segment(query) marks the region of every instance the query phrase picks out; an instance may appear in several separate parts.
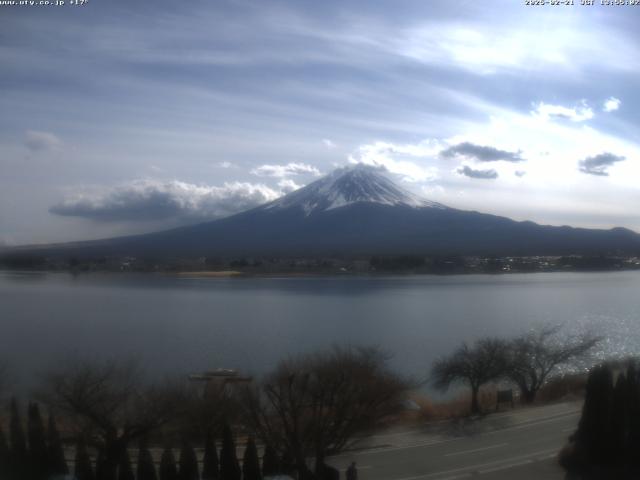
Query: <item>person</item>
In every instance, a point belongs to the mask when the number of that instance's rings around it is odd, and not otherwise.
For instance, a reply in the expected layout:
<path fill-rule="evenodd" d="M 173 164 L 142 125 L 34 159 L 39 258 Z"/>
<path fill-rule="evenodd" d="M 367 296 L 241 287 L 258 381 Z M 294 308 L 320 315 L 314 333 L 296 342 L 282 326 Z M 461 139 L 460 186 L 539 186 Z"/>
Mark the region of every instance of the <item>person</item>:
<path fill-rule="evenodd" d="M 357 480 L 358 478 L 358 474 L 355 461 L 354 463 L 353 461 L 350 466 L 348 468 L 346 472 L 346 480 Z"/>

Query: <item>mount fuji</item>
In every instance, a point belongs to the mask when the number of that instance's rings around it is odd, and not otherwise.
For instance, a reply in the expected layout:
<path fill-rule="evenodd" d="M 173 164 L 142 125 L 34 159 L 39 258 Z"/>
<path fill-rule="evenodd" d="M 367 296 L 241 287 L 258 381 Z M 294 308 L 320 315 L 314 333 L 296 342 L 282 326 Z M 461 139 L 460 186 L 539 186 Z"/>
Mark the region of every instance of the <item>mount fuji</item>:
<path fill-rule="evenodd" d="M 425 255 L 512 255 L 516 256 L 615 253 L 640 254 L 640 235 L 623 228 L 604 230 L 539 225 L 529 221 L 519 222 L 504 217 L 456 209 L 423 199 L 397 185 L 378 169 L 364 166 L 341 168 L 300 189 L 262 206 L 215 221 L 149 234 L 43 247 L 39 250 L 45 254 L 86 256 L 111 255 L 170 257 L 227 256 L 285 256 L 410 254 Z"/>

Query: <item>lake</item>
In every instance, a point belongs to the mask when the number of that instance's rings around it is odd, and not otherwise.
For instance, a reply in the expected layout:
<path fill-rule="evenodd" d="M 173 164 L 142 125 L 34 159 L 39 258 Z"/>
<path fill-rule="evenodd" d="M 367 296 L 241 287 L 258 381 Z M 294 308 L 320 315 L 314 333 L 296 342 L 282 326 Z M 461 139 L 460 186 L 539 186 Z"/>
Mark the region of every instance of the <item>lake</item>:
<path fill-rule="evenodd" d="M 150 373 L 191 373 L 220 367 L 235 368 L 255 375 L 272 368 L 285 356 L 338 344 L 377 345 L 393 354 L 392 364 L 397 370 L 424 379 L 433 360 L 440 355 L 447 354 L 461 342 L 485 335 L 515 335 L 545 323 L 563 323 L 567 334 L 589 331 L 607 336 L 602 345 L 602 354 L 623 354 L 640 352 L 640 272 L 588 273 L 553 273 L 490 275 L 441 276 L 264 278 L 190 278 L 149 274 L 89 274 L 0 272 L 0 358 L 8 362 L 15 381 L 24 387 L 32 385 L 35 375 L 72 358 L 136 357 Z"/>

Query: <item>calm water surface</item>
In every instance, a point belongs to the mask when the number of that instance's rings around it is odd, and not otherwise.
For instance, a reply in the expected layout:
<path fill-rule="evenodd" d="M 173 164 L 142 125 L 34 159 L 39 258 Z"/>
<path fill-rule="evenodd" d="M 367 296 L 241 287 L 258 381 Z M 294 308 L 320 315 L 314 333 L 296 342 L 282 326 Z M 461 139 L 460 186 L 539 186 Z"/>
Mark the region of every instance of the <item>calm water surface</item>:
<path fill-rule="evenodd" d="M 607 353 L 640 352 L 640 272 L 531 274 L 452 276 L 272 278 L 184 278 L 145 274 L 79 275 L 0 272 L 0 358 L 7 360 L 16 379 L 26 379 L 74 356 L 113 357 L 137 357 L 149 371 L 160 373 L 188 373 L 219 367 L 237 368 L 256 374 L 272 368 L 282 357 L 335 344 L 379 345 L 394 354 L 393 364 L 398 370 L 424 378 L 433 359 L 448 352 L 462 341 L 485 335 L 516 335 L 544 322 L 565 323 L 567 332 L 591 331 L 607 336 L 602 349 Z"/>

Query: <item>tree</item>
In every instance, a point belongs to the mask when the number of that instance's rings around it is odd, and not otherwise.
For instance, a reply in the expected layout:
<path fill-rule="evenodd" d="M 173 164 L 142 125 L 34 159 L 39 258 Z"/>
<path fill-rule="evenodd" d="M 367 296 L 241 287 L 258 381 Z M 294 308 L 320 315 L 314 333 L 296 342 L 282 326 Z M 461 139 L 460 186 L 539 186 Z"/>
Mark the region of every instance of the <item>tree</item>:
<path fill-rule="evenodd" d="M 478 397 L 480 387 L 489 382 L 497 379 L 505 374 L 507 345 L 504 341 L 494 338 L 484 338 L 477 341 L 471 346 L 464 342 L 451 356 L 437 360 L 434 364 L 431 371 L 431 381 L 436 388 L 445 391 L 454 383 L 466 383 L 471 389 L 471 414 L 480 414 L 480 408 Z"/>
<path fill-rule="evenodd" d="M 157 480 L 157 477 L 154 462 L 151 453 L 147 447 L 145 440 L 141 440 L 139 446 L 138 458 L 137 465 L 137 480 Z"/>
<path fill-rule="evenodd" d="M 220 476 L 221 480 L 240 480 L 241 476 L 241 471 L 236 454 L 236 448 L 231 429 L 228 424 L 225 424 L 223 428 L 223 437 L 220 462 Z"/>
<path fill-rule="evenodd" d="M 85 442 L 83 440 L 79 440 L 76 447 L 75 464 L 75 469 L 74 473 L 77 480 L 95 480 L 95 477 L 90 458 L 86 448 Z"/>
<path fill-rule="evenodd" d="M 256 387 L 247 387 L 243 392 L 243 401 L 247 411 L 246 415 L 253 429 L 265 443 L 273 446 L 283 453 L 283 457 L 291 458 L 301 479 L 313 477 L 306 462 L 312 459 L 323 461 L 326 456 L 339 453 L 354 443 L 359 435 L 376 427 L 385 419 L 398 412 L 410 383 L 389 370 L 387 363 L 388 357 L 376 348 L 349 348 L 333 349 L 290 359 L 283 362 Z"/>
<path fill-rule="evenodd" d="M 242 468 L 243 476 L 243 480 L 261 480 L 260 465 L 256 445 L 252 437 L 249 437 L 244 454 Z"/>
<path fill-rule="evenodd" d="M 3 429 L 0 424 L 0 478 L 5 478 L 9 476 L 10 472 L 10 450 Z"/>
<path fill-rule="evenodd" d="M 50 469 L 48 459 L 48 453 L 44 426 L 38 405 L 35 403 L 30 403 L 28 407 L 27 429 L 27 433 L 29 448 L 29 463 L 31 474 L 35 479 L 39 479 L 46 478 Z"/>
<path fill-rule="evenodd" d="M 48 421 L 47 438 L 47 446 L 49 469 L 49 474 L 53 476 L 63 476 L 69 474 L 69 469 L 66 461 L 63 447 L 55 419 L 54 415 L 50 412 Z"/>
<path fill-rule="evenodd" d="M 560 327 L 547 327 L 522 336 L 510 342 L 508 352 L 507 377 L 517 385 L 521 393 L 521 397 L 525 403 L 532 403 L 535 399 L 536 395 L 539 390 L 560 366 L 565 365 L 585 354 L 599 342 L 600 338 L 589 335 L 578 338 L 560 339 L 559 334 Z"/>
<path fill-rule="evenodd" d="M 280 473 L 279 460 L 276 452 L 271 445 L 267 444 L 265 447 L 262 460 L 262 472 L 265 477 L 273 476 Z"/>
<path fill-rule="evenodd" d="M 135 480 L 135 476 L 133 470 L 130 457 L 128 452 L 129 451 L 125 449 L 124 453 L 121 455 L 119 464 L 118 469 L 118 480 Z"/>
<path fill-rule="evenodd" d="M 161 459 L 159 471 L 159 480 L 179 480 L 178 471 L 176 465 L 176 461 L 174 456 L 173 451 L 170 447 L 166 447 L 161 455 Z"/>
<path fill-rule="evenodd" d="M 183 443 L 180 454 L 179 465 L 179 480 L 199 480 L 199 476 L 198 463 L 195 451 L 188 441 L 184 440 Z"/>
<path fill-rule="evenodd" d="M 97 446 L 102 454 L 102 461 L 97 469 L 98 480 L 115 480 L 117 468 L 130 442 L 140 438 L 159 428 L 178 415 L 183 405 L 182 398 L 183 391 L 175 385 L 148 385 L 133 362 L 77 362 L 61 370 L 50 373 L 46 376 L 43 397 L 50 405 L 63 412 L 76 423 L 78 430 L 83 432 L 90 431 L 97 440 Z"/>
<path fill-rule="evenodd" d="M 219 468 L 219 461 L 214 437 L 210 428 L 206 437 L 203 461 L 202 480 L 218 480 L 220 475 Z"/>
<path fill-rule="evenodd" d="M 10 412 L 10 468 L 13 474 L 18 477 L 28 475 L 26 471 L 28 464 L 28 453 L 25 435 L 17 401 L 14 397 L 11 401 Z"/>

